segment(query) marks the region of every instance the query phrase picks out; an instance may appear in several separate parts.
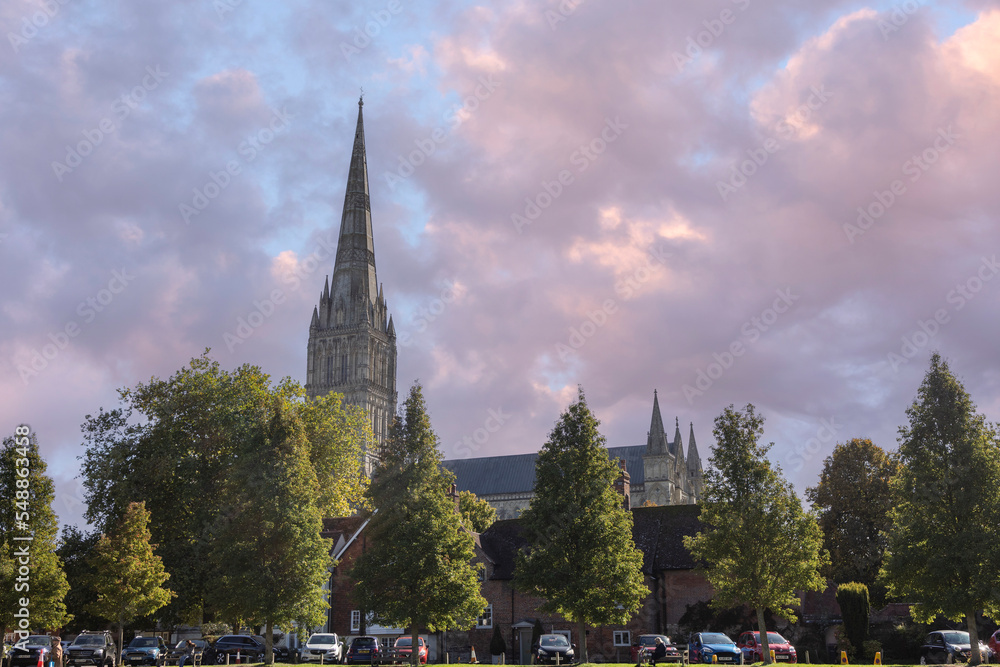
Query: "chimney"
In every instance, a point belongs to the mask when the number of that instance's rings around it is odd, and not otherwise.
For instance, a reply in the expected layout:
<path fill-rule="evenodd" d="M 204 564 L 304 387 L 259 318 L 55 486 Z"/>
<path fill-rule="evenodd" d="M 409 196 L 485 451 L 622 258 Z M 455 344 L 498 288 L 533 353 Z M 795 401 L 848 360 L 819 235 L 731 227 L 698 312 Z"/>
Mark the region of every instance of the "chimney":
<path fill-rule="evenodd" d="M 460 501 L 456 483 L 452 483 L 449 490 L 448 495 L 453 501 L 456 511 L 460 513 Z"/>
<path fill-rule="evenodd" d="M 631 510 L 630 489 L 630 476 L 626 468 L 626 463 L 624 458 L 620 458 L 619 463 L 620 473 L 614 484 L 615 489 L 623 498 L 623 505 L 626 510 Z"/>

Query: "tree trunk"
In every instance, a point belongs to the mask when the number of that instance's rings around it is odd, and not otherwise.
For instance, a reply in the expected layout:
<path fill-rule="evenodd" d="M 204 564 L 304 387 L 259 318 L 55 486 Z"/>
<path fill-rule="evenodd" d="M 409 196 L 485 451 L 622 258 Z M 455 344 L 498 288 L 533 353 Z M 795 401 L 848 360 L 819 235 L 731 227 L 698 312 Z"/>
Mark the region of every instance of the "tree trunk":
<path fill-rule="evenodd" d="M 761 656 L 764 664 L 771 664 L 770 653 L 770 649 L 768 640 L 766 624 L 764 616 L 764 611 L 763 607 L 757 607 L 758 626 L 760 637 Z"/>
<path fill-rule="evenodd" d="M 582 664 L 590 662 L 588 654 L 587 645 L 586 625 L 584 621 L 579 621 L 578 626 L 578 635 L 579 633 L 578 645 L 579 649 L 576 655 L 577 663 Z"/>
<path fill-rule="evenodd" d="M 113 656 L 113 662 L 112 664 L 120 666 L 121 657 L 124 649 L 123 645 L 123 618 L 119 615 L 118 623 L 119 633 L 118 631 L 117 655 Z"/>
<path fill-rule="evenodd" d="M 411 649 L 410 664 L 415 667 L 419 664 L 419 642 L 417 626 L 414 624 L 411 629 Z"/>
<path fill-rule="evenodd" d="M 273 621 L 269 616 L 265 624 L 265 646 L 264 663 L 268 665 L 273 664 Z"/>
<path fill-rule="evenodd" d="M 970 656 L 969 663 L 970 667 L 981 664 L 982 658 L 979 649 L 978 629 L 976 621 L 977 612 L 974 609 L 967 614 L 967 623 L 970 640 Z"/>

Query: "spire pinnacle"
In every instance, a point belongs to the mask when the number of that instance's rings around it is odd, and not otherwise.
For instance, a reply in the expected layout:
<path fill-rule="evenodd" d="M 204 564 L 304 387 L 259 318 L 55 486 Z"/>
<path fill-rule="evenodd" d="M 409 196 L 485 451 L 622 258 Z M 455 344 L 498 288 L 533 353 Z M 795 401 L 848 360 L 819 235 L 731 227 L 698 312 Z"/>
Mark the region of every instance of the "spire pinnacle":
<path fill-rule="evenodd" d="M 654 389 L 654 400 L 650 428 L 647 437 L 647 455 L 666 454 L 668 450 L 666 438 L 658 401 L 657 391 Z"/>

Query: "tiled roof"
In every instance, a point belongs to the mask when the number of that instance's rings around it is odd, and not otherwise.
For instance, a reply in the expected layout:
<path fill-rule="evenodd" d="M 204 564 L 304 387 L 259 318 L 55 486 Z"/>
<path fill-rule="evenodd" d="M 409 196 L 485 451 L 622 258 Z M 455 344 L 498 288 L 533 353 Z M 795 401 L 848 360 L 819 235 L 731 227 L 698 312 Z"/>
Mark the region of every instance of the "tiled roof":
<path fill-rule="evenodd" d="M 695 562 L 683 544 L 682 537 L 696 534 L 702 528 L 699 519 L 700 508 L 696 505 L 674 505 L 670 506 L 636 508 L 632 510 L 633 524 L 633 540 L 643 553 L 643 572 L 649 574 L 665 570 L 677 570 L 694 569 Z M 480 536 L 483 549 L 496 564 L 491 578 L 508 580 L 513 577 L 514 567 L 517 552 L 526 545 L 520 518 L 495 522 Z"/>
<path fill-rule="evenodd" d="M 444 466 L 455 474 L 458 491 L 471 491 L 480 497 L 502 494 L 531 492 L 534 487 L 537 453 L 526 454 L 450 460 L 442 462 Z M 625 458 L 631 484 L 641 484 L 645 481 L 642 457 L 647 447 L 643 445 L 608 448 L 609 459 Z"/>

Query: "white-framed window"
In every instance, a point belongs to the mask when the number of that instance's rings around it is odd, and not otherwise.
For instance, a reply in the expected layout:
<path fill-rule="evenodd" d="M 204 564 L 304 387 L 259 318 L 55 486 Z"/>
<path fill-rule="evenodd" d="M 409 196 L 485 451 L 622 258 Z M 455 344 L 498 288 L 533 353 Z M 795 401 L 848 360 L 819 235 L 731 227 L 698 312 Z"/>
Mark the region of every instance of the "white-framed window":
<path fill-rule="evenodd" d="M 485 564 L 480 564 L 480 566 L 477 570 L 477 581 L 481 583 L 485 581 L 486 568 Z"/>
<path fill-rule="evenodd" d="M 381 640 L 381 645 L 383 649 L 387 649 L 392 647 L 394 643 L 393 638 L 387 637 L 383 637 Z"/>
<path fill-rule="evenodd" d="M 613 642 L 615 647 L 622 646 L 631 646 L 630 635 L 630 631 L 626 630 L 624 631 L 614 631 L 613 636 Z"/>
<path fill-rule="evenodd" d="M 476 625 L 477 628 L 485 628 L 487 629 L 492 628 L 492 604 L 489 604 L 484 610 L 482 614 L 478 617 Z"/>
<path fill-rule="evenodd" d="M 360 610 L 352 610 L 351 613 L 350 620 L 351 632 L 359 632 L 361 623 L 361 614 Z"/>

